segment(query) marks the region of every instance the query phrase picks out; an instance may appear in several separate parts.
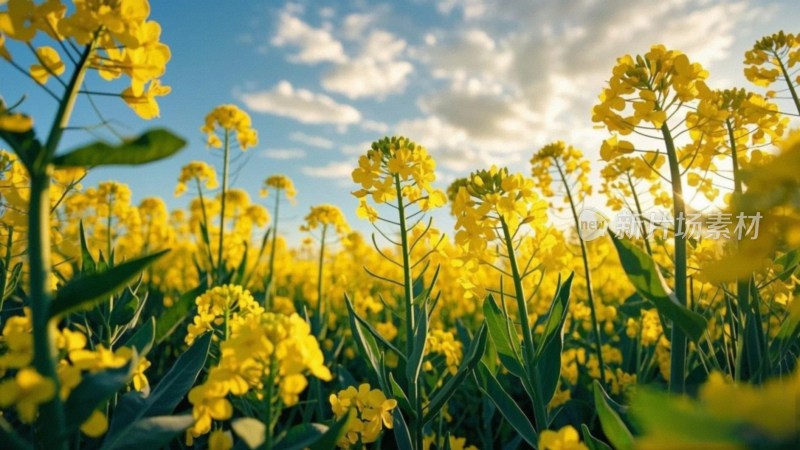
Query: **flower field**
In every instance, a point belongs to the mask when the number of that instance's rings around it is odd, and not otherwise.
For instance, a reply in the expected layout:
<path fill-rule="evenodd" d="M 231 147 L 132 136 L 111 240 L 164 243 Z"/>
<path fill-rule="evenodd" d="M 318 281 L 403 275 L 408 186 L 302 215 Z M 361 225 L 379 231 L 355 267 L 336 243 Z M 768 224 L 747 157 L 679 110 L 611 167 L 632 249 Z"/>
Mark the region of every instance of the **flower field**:
<path fill-rule="evenodd" d="M 0 101 L 0 449 L 91 449 L 187 448 L 288 450 L 345 448 L 598 450 L 651 448 L 800 449 L 800 132 L 791 128 L 800 111 L 800 35 L 777 31 L 756 41 L 740 66 L 750 85 L 722 90 L 709 88 L 713 75 L 682 51 L 655 44 L 647 52 L 607 61 L 606 81 L 589 119 L 607 136 L 599 149 L 581 149 L 559 139 L 529 153 L 524 167 L 487 166 L 447 184 L 438 179 L 436 156 L 412 136 L 378 137 L 352 159 L 351 191 L 358 204 L 355 215 L 375 232 L 359 233 L 337 204 L 317 204 L 305 212 L 298 243 L 288 239 L 282 209 L 303 194 L 286 174 L 266 173 L 259 193 L 240 189 L 230 167 L 234 158 L 263 140 L 246 110 L 234 104 L 209 105 L 205 121 L 195 126 L 219 160 L 190 162 L 174 175 L 175 196 L 186 200 L 187 208 L 169 207 L 164 197 L 135 198 L 124 182 L 85 183 L 88 171 L 116 165 L 146 176 L 149 164 L 189 150 L 186 139 L 165 128 L 70 148 L 63 141 L 75 111 L 93 108 L 102 83 L 126 88 L 111 93 L 144 121 L 160 116 L 158 100 L 172 91 L 160 82 L 173 56 L 146 0 L 0 1 L 0 66 L 28 77 L 27 89 L 53 98 L 51 111 L 30 110 L 24 98 Z M 713 206 L 699 211 L 686 200 L 691 191 Z M 602 198 L 606 213 L 583 207 L 589 198 Z M 440 226 L 435 218 L 448 215 L 454 226 Z M 554 216 L 567 217 L 568 226 L 557 225 Z"/>

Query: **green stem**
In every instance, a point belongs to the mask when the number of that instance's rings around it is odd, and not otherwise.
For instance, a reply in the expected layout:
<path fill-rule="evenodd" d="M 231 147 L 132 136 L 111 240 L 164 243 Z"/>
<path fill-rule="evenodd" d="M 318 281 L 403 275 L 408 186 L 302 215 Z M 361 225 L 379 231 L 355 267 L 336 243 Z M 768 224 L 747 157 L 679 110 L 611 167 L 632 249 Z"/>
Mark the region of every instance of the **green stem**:
<path fill-rule="evenodd" d="M 271 310 L 272 297 L 274 290 L 274 266 L 278 232 L 280 188 L 276 188 L 275 195 L 276 199 L 275 203 L 274 220 L 272 228 L 272 238 L 270 254 L 268 266 L 268 276 L 265 297 L 265 306 L 267 310 Z"/>
<path fill-rule="evenodd" d="M 673 138 L 669 128 L 665 122 L 661 127 L 662 134 L 665 141 L 673 194 L 674 236 L 675 294 L 680 304 L 684 306 L 688 306 L 687 297 L 687 245 L 684 221 L 686 217 L 686 209 L 682 189 L 682 182 L 679 161 Z M 686 334 L 673 322 L 671 336 L 670 391 L 682 394 L 685 390 L 685 380 L 688 340 Z"/>
<path fill-rule="evenodd" d="M 326 328 L 322 316 L 323 312 L 323 275 L 325 251 L 325 243 L 328 226 L 327 224 L 322 227 L 320 251 L 318 262 L 317 287 L 317 300 L 315 318 L 317 325 L 316 335 L 321 341 L 323 338 L 323 330 Z"/>
<path fill-rule="evenodd" d="M 269 373 L 267 383 L 266 404 L 265 419 L 265 440 L 262 448 L 266 450 L 271 450 L 272 446 L 273 424 L 273 402 L 275 378 L 274 371 L 275 373 L 275 367 L 274 358 L 270 358 L 270 362 Z"/>
<path fill-rule="evenodd" d="M 738 312 L 741 307 L 747 308 L 749 304 L 749 287 L 746 280 L 737 280 L 737 301 L 734 305 L 729 298 L 727 315 L 731 336 L 732 343 L 737 341 L 738 330 L 735 325 L 734 318 L 738 316 Z M 738 160 L 738 151 L 732 125 L 730 119 L 727 119 L 725 123 L 727 129 L 731 150 L 732 166 L 734 186 L 734 193 L 736 197 L 742 196 L 743 188 Z M 739 373 L 734 375 L 738 377 Z M 733 349 L 736 349 L 734 344 Z"/>
<path fill-rule="evenodd" d="M 55 344 L 54 337 L 57 330 L 57 320 L 49 318 L 49 308 L 51 300 L 50 281 L 51 266 L 50 253 L 49 190 L 50 178 L 45 174 L 38 174 L 31 177 L 31 195 L 29 209 L 29 247 L 30 283 L 34 345 L 33 365 L 42 376 L 52 379 L 56 386 L 54 398 L 40 407 L 39 423 L 37 427 L 37 440 L 43 448 L 54 448 L 65 449 L 65 417 L 58 391 L 58 380 L 55 364 L 58 354 Z"/>
<path fill-rule="evenodd" d="M 416 327 L 416 320 L 413 302 L 413 283 L 411 271 L 410 255 L 404 202 L 403 201 L 402 188 L 399 175 L 394 175 L 400 231 L 403 272 L 404 298 L 406 318 L 406 355 L 410 356 L 414 349 L 414 331 Z M 422 411 L 422 401 L 420 397 L 418 379 L 407 379 L 409 401 L 417 413 L 417 417 L 410 426 L 414 448 L 418 450 L 423 448 L 423 427 L 421 411 Z"/>
<path fill-rule="evenodd" d="M 535 421 L 538 431 L 547 428 L 547 410 L 542 398 L 539 376 L 535 362 L 535 351 L 532 332 L 529 322 L 526 300 L 522 284 L 522 280 L 516 259 L 512 236 L 507 223 L 501 215 L 500 220 L 514 285 L 520 323 L 523 335 L 523 355 L 526 371 L 530 378 L 529 383 L 532 389 L 534 414 Z"/>
<path fill-rule="evenodd" d="M 650 244 L 645 225 L 643 220 L 641 220 L 643 214 L 643 210 L 640 203 L 639 197 L 635 188 L 635 186 L 630 175 L 630 172 L 626 172 L 627 179 L 631 190 L 635 205 L 638 218 L 637 222 L 639 223 L 641 232 L 647 254 L 648 253 L 652 258 L 653 254 L 652 249 Z"/>
<path fill-rule="evenodd" d="M 205 246 L 207 250 L 207 254 L 210 265 L 210 272 L 213 273 L 216 271 L 213 255 L 213 251 L 208 243 L 210 243 L 210 239 L 208 235 L 208 230 L 209 224 L 205 202 L 199 178 L 195 178 L 201 209 L 203 223 L 204 235 Z M 207 282 L 208 280 L 208 273 L 207 275 Z"/>
<path fill-rule="evenodd" d="M 228 187 L 229 161 L 229 152 L 230 148 L 229 141 L 229 131 L 226 128 L 224 138 L 223 171 L 221 201 L 221 205 L 219 225 L 218 253 L 217 256 L 217 277 L 216 284 L 221 284 L 225 268 L 222 258 L 223 258 L 223 250 L 225 227 L 226 195 Z"/>
<path fill-rule="evenodd" d="M 29 234 L 29 276 L 33 329 L 34 351 L 33 363 L 36 370 L 43 376 L 51 379 L 55 385 L 55 394 L 51 400 L 41 405 L 36 430 L 36 440 L 40 448 L 57 449 L 66 449 L 66 436 L 65 415 L 59 395 L 59 380 L 55 369 L 57 354 L 54 338 L 57 328 L 57 320 L 49 318 L 49 309 L 52 296 L 50 286 L 51 263 L 49 173 L 50 162 L 59 144 L 65 128 L 67 128 L 85 74 L 87 62 L 95 44 L 94 40 L 85 49 L 65 90 L 65 95 L 60 102 L 44 148 L 36 154 L 28 167 L 31 179 L 30 199 L 28 220 Z"/>
<path fill-rule="evenodd" d="M 580 223 L 574 199 L 568 182 L 565 174 L 558 160 L 554 160 L 556 166 L 566 191 L 569 204 L 578 236 L 581 251 L 586 282 L 587 299 L 590 307 L 590 314 L 595 341 L 595 351 L 597 355 L 600 371 L 600 382 L 604 387 L 606 382 L 605 367 L 602 352 L 602 341 L 601 334 L 597 318 L 592 285 L 591 272 L 589 264 L 587 249 L 583 238 L 580 232 Z"/>
<path fill-rule="evenodd" d="M 800 112 L 800 99 L 789 74 L 785 65 L 781 58 L 773 50 L 773 54 L 778 62 L 783 76 L 787 84 L 793 100 L 799 114 Z"/>

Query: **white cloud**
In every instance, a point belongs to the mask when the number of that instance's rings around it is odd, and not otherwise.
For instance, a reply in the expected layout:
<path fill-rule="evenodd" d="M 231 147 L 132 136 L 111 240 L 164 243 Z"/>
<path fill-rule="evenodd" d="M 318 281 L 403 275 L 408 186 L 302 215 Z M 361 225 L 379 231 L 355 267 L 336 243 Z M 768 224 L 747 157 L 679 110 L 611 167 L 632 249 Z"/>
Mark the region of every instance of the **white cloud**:
<path fill-rule="evenodd" d="M 297 52 L 288 57 L 289 61 L 297 63 L 312 64 L 323 62 L 343 62 L 347 59 L 341 42 L 334 38 L 330 31 L 323 28 L 315 28 L 300 19 L 292 13 L 284 11 L 279 16 L 277 30 L 270 43 L 277 47 L 291 46 L 297 48 Z"/>
<path fill-rule="evenodd" d="M 460 9 L 462 14 L 465 19 L 474 19 L 483 16 L 487 10 L 487 6 L 483 0 L 438 0 L 437 7 L 440 12 L 444 14 L 449 14 L 456 9 Z"/>
<path fill-rule="evenodd" d="M 306 152 L 301 149 L 287 148 L 289 149 L 270 149 L 262 151 L 261 154 L 263 156 L 270 159 L 281 160 L 288 160 L 301 159 L 306 156 Z"/>
<path fill-rule="evenodd" d="M 353 163 L 348 161 L 349 162 L 332 162 L 324 166 L 306 166 L 301 169 L 305 175 L 318 178 L 331 179 L 338 179 L 342 180 L 350 178 L 352 172 L 354 168 Z"/>
<path fill-rule="evenodd" d="M 359 124 L 361 128 L 367 131 L 375 132 L 380 133 L 386 133 L 390 127 L 385 123 L 368 119 L 366 119 Z"/>
<path fill-rule="evenodd" d="M 413 72 L 413 65 L 409 62 L 399 58 L 407 45 L 405 41 L 388 32 L 377 30 L 371 32 L 364 42 L 358 56 L 337 65 L 322 78 L 322 86 L 327 90 L 342 94 L 349 98 L 354 99 L 366 97 L 375 97 L 382 98 L 390 94 L 402 92 L 406 86 L 408 76 Z"/>
<path fill-rule="evenodd" d="M 436 5 L 443 14 L 461 13 L 463 25 L 429 31 L 419 49 L 414 51 L 433 77 L 444 81 L 419 97 L 418 104 L 425 116 L 400 122 L 396 127 L 407 130 L 405 134 L 419 133 L 421 143 L 447 160 L 442 164 L 453 170 L 481 162 L 505 164 L 526 160 L 531 152 L 552 140 L 563 139 L 587 150 L 590 158 L 595 158 L 599 140 L 590 120 L 591 109 L 618 56 L 648 51 L 651 44 L 662 42 L 687 53 L 691 59 L 711 66 L 711 76 L 715 79 L 713 63 L 729 57 L 738 28 L 745 24 L 759 7 L 742 0 L 725 0 L 694 2 L 686 0 L 664 0 L 657 3 L 622 0 L 548 0 L 540 2 L 525 0 L 499 0 L 490 8 L 481 0 L 440 0 Z"/>
<path fill-rule="evenodd" d="M 351 40 L 357 40 L 363 38 L 364 34 L 368 27 L 374 23 L 376 19 L 375 14 L 359 13 L 356 13 L 346 16 L 342 25 L 342 33 L 345 38 Z"/>
<path fill-rule="evenodd" d="M 294 132 L 289 135 L 290 140 L 314 147 L 326 149 L 330 149 L 334 147 L 333 141 L 317 136 L 313 136 L 305 133 L 299 132 Z"/>
<path fill-rule="evenodd" d="M 346 155 L 360 155 L 365 154 L 371 147 L 372 141 L 364 141 L 357 144 L 347 144 L 340 147 L 341 152 Z"/>
<path fill-rule="evenodd" d="M 307 124 L 332 124 L 344 126 L 358 123 L 361 119 L 361 113 L 352 106 L 338 103 L 327 95 L 317 94 L 305 89 L 295 89 L 289 82 L 284 80 L 278 83 L 273 89 L 242 94 L 241 99 L 247 107 L 256 112 L 267 113 L 291 118 Z"/>

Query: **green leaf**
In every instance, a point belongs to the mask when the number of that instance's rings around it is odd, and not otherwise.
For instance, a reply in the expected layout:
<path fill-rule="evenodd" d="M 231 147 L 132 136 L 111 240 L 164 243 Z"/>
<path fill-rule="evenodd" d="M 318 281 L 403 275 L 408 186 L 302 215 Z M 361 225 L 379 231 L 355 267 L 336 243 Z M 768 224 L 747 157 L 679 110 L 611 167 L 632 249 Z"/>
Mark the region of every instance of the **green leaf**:
<path fill-rule="evenodd" d="M 581 424 L 581 433 L 584 441 L 589 449 L 590 450 L 613 450 L 606 443 L 598 439 L 591 434 L 589 429 L 585 424 Z"/>
<path fill-rule="evenodd" d="M 81 267 L 80 274 L 90 274 L 95 272 L 96 268 L 96 263 L 94 259 L 88 246 L 84 228 L 82 219 L 79 223 L 80 236 L 81 254 Z"/>
<path fill-rule="evenodd" d="M 478 386 L 482 393 L 487 396 L 494 403 L 498 410 L 506 420 L 528 444 L 537 449 L 538 443 L 538 436 L 532 424 L 528 418 L 518 405 L 484 364 L 479 364 L 476 373 L 480 380 Z"/>
<path fill-rule="evenodd" d="M 170 250 L 164 250 L 157 253 L 139 258 L 130 260 L 102 272 L 74 278 L 58 290 L 50 308 L 50 316 L 54 317 L 63 315 L 79 309 L 91 306 L 95 303 L 105 299 L 123 287 L 149 265 L 168 252 Z"/>
<path fill-rule="evenodd" d="M 539 371 L 539 377 L 541 385 L 541 393 L 544 404 L 548 404 L 555 394 L 560 376 L 561 370 L 561 355 L 563 347 L 563 329 L 568 310 L 569 300 L 574 271 L 563 284 L 559 284 L 558 290 L 553 300 L 546 322 L 544 335 L 540 341 L 540 345 L 537 350 L 535 370 Z"/>
<path fill-rule="evenodd" d="M 115 302 L 113 311 L 111 312 L 110 321 L 112 325 L 122 326 L 127 324 L 132 320 L 133 320 L 140 306 L 140 302 L 139 297 L 132 293 L 130 288 L 126 288 L 123 292 L 118 301 Z"/>
<path fill-rule="evenodd" d="M 423 299 L 422 307 L 418 309 L 421 314 L 417 314 L 417 322 L 415 326 L 412 349 L 410 355 L 408 355 L 408 362 L 406 366 L 406 379 L 410 382 L 414 382 L 418 380 L 424 358 L 425 350 L 427 345 L 428 325 L 428 318 L 426 305 L 427 301 Z"/>
<path fill-rule="evenodd" d="M 104 442 L 108 445 L 114 445 L 128 433 L 128 428 L 143 418 L 148 417 L 166 416 L 172 413 L 175 408 L 184 398 L 189 390 L 194 384 L 200 372 L 204 367 L 211 343 L 211 333 L 207 333 L 196 340 L 193 345 L 178 357 L 168 372 L 146 398 L 141 392 L 133 391 L 121 396 Z"/>
<path fill-rule="evenodd" d="M 520 378 L 525 378 L 525 373 L 524 366 L 521 359 L 518 338 L 516 335 L 510 335 L 509 330 L 515 329 L 508 324 L 510 320 L 500 308 L 495 301 L 493 296 L 489 294 L 483 305 L 483 309 L 485 320 L 492 342 L 495 346 L 499 358 L 503 366 L 511 373 Z"/>
<path fill-rule="evenodd" d="M 387 340 L 367 321 L 361 317 L 356 314 L 354 317 L 373 337 L 376 341 L 387 348 L 391 350 L 399 356 L 401 360 L 405 361 L 406 357 L 397 347 L 392 344 Z"/>
<path fill-rule="evenodd" d="M 413 450 L 413 446 L 409 429 L 402 414 L 396 407 L 392 412 L 394 421 L 394 434 L 397 447 L 400 450 Z"/>
<path fill-rule="evenodd" d="M 78 429 L 82 423 L 86 421 L 95 410 L 119 391 L 126 387 L 132 378 L 136 366 L 138 362 L 138 356 L 134 353 L 129 362 L 121 367 L 91 374 L 85 375 L 81 381 L 71 393 L 64 406 L 67 430 L 71 432 Z"/>
<path fill-rule="evenodd" d="M 106 440 L 100 450 L 138 450 L 144 448 L 161 448 L 167 445 L 176 437 L 192 425 L 195 421 L 190 413 L 184 415 L 148 417 L 137 421 L 130 426 L 123 430 L 121 434 L 107 444 Z"/>
<path fill-rule="evenodd" d="M 162 314 L 158 318 L 156 322 L 156 342 L 160 343 L 169 337 L 180 324 L 190 316 L 190 312 L 195 304 L 196 298 L 207 290 L 205 282 L 201 282 L 201 284 L 195 288 L 182 294 L 177 301 Z"/>
<path fill-rule="evenodd" d="M 448 380 L 440 389 L 436 390 L 429 403 L 427 412 L 424 417 L 423 424 L 426 424 L 433 420 L 447 402 L 458 389 L 469 374 L 473 372 L 475 368 L 480 362 L 485 351 L 488 339 L 488 334 L 486 325 L 482 325 L 473 339 L 455 375 Z"/>
<path fill-rule="evenodd" d="M 603 431 L 615 449 L 620 450 L 631 450 L 633 447 L 633 436 L 625 424 L 615 410 L 611 408 L 608 402 L 610 400 L 599 382 L 596 379 L 593 384 L 594 394 L 594 401 L 597 412 Z"/>
<path fill-rule="evenodd" d="M 152 317 L 136 329 L 135 333 L 122 343 L 123 346 L 132 347 L 136 349 L 138 355 L 145 357 L 152 347 L 155 339 L 155 318 Z"/>
<path fill-rule="evenodd" d="M 356 319 L 357 315 L 352 304 L 346 293 L 345 296 L 345 302 L 348 310 L 351 329 L 354 339 L 362 357 L 371 369 L 374 375 L 377 379 L 382 388 L 386 385 L 382 376 L 382 367 L 379 362 L 380 356 L 380 351 L 374 338 L 362 325 L 360 321 Z"/>
<path fill-rule="evenodd" d="M 538 360 L 548 346 L 554 341 L 558 341 L 563 342 L 563 327 L 567 314 L 572 281 L 575 273 L 573 271 L 563 284 L 559 281 L 557 292 L 551 304 L 547 317 L 542 337 L 539 342 L 535 359 Z"/>
<path fill-rule="evenodd" d="M 0 130 L 0 139 L 5 140 L 11 148 L 17 155 L 25 166 L 30 168 L 36 155 L 40 154 L 42 147 L 41 143 L 36 137 L 33 129 L 23 132 L 14 132 L 6 130 Z"/>
<path fill-rule="evenodd" d="M 301 424 L 289 429 L 285 436 L 272 448 L 275 450 L 302 450 L 306 449 L 317 450 L 330 450 L 336 448 L 336 444 L 343 434 L 346 428 L 345 426 L 349 419 L 349 415 L 346 415 L 329 426 L 317 423 L 313 423 Z"/>
<path fill-rule="evenodd" d="M 391 371 L 388 375 L 388 380 L 394 397 L 398 402 L 401 408 L 408 414 L 413 417 L 416 413 L 405 393 L 395 379 Z"/>
<path fill-rule="evenodd" d="M 95 142 L 72 150 L 62 155 L 56 156 L 53 160 L 53 164 L 58 167 L 91 167 L 113 165 L 140 165 L 159 160 L 171 156 L 180 150 L 186 145 L 186 141 L 167 130 L 156 128 L 145 132 L 137 137 L 116 145 L 100 142 Z"/>
<path fill-rule="evenodd" d="M 661 315 L 669 319 L 693 340 L 697 342 L 706 329 L 707 321 L 704 317 L 680 304 L 676 296 L 666 284 L 654 261 L 648 254 L 637 247 L 630 240 L 619 238 L 609 231 L 613 242 L 618 252 L 621 263 L 629 279 L 639 294 L 653 303 Z"/>
<path fill-rule="evenodd" d="M 233 430 L 239 438 L 241 438 L 250 449 L 255 449 L 261 447 L 265 441 L 266 425 L 262 422 L 254 418 L 248 417 L 235 419 L 231 424 Z"/>
<path fill-rule="evenodd" d="M 147 398 L 147 407 L 143 415 L 152 416 L 170 414 L 194 384 L 199 374 L 203 370 L 209 351 L 212 339 L 212 333 L 207 333 L 200 337 L 183 353 L 179 356 L 170 369 Z"/>

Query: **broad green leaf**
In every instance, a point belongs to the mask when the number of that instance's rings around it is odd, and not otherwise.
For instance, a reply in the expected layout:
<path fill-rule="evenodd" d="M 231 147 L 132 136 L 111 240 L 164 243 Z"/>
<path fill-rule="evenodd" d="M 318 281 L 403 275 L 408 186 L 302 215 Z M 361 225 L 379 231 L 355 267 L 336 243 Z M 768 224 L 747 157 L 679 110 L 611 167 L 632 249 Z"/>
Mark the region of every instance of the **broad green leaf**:
<path fill-rule="evenodd" d="M 484 395 L 488 396 L 506 420 L 528 444 L 536 448 L 538 445 L 538 436 L 531 422 L 519 406 L 507 392 L 485 365 L 479 364 L 475 373 L 480 379 L 478 386 Z"/>
<path fill-rule="evenodd" d="M 389 349 L 399 356 L 401 360 L 405 361 L 406 357 L 397 347 L 392 344 L 381 335 L 368 321 L 361 317 L 356 314 L 355 318 L 373 337 L 376 341 L 385 347 Z"/>
<path fill-rule="evenodd" d="M 317 423 L 300 424 L 290 429 L 287 433 L 273 448 L 275 450 L 302 450 L 306 449 L 315 450 L 328 450 L 336 448 L 336 444 L 343 434 L 346 428 L 345 426 L 350 418 L 347 414 L 329 426 Z"/>
<path fill-rule="evenodd" d="M 125 288 L 122 294 L 118 300 L 114 302 L 114 308 L 111 313 L 110 320 L 111 324 L 121 326 L 128 324 L 135 317 L 140 305 L 139 297 L 131 292 L 130 288 Z"/>
<path fill-rule="evenodd" d="M 54 157 L 53 164 L 58 167 L 91 167 L 113 165 L 139 165 L 163 159 L 176 153 L 186 145 L 186 141 L 167 130 L 157 128 L 145 132 L 137 137 L 117 145 L 100 142 L 95 142 L 72 150 L 64 154 Z"/>
<path fill-rule="evenodd" d="M 610 442 L 617 450 L 631 450 L 633 447 L 633 436 L 625 424 L 615 410 L 611 408 L 608 402 L 609 400 L 607 395 L 597 380 L 593 382 L 594 396 L 594 401 L 597 412 L 603 431 Z"/>
<path fill-rule="evenodd" d="M 408 414 L 413 417 L 416 413 L 405 393 L 395 379 L 391 371 L 388 375 L 388 380 L 394 397 L 398 402 L 401 408 Z"/>
<path fill-rule="evenodd" d="M 81 274 L 90 274 L 95 272 L 96 268 L 96 263 L 92 255 L 87 243 L 83 222 L 82 219 L 79 224 L 80 237 L 81 253 Z"/>
<path fill-rule="evenodd" d="M 639 294 L 653 303 L 661 315 L 669 319 L 693 340 L 698 341 L 706 328 L 707 322 L 704 317 L 680 304 L 675 295 L 666 284 L 655 263 L 649 255 L 637 247 L 629 240 L 619 238 L 609 231 L 613 242 L 618 252 L 621 263 L 629 279 Z"/>
<path fill-rule="evenodd" d="M 138 362 L 138 356 L 134 353 L 129 362 L 121 367 L 91 374 L 84 375 L 81 381 L 70 394 L 64 406 L 67 430 L 71 432 L 78 429 L 81 425 L 92 413 L 96 409 L 118 392 L 127 386 L 133 376 L 134 370 Z"/>
<path fill-rule="evenodd" d="M 581 432 L 583 439 L 589 450 L 613 450 L 606 443 L 598 439 L 591 434 L 589 429 L 585 424 L 581 424 Z"/>
<path fill-rule="evenodd" d="M 426 424 L 433 420 L 451 397 L 457 391 L 468 375 L 474 371 L 475 367 L 479 365 L 486 348 L 488 337 L 487 327 L 483 324 L 473 339 L 456 373 L 439 389 L 435 393 L 431 399 L 428 406 L 428 410 L 424 417 L 423 423 Z"/>
<path fill-rule="evenodd" d="M 554 298 L 546 321 L 545 330 L 537 350 L 535 370 L 539 371 L 539 377 L 541 385 L 541 392 L 544 404 L 548 404 L 556 392 L 561 370 L 561 355 L 563 347 L 563 328 L 568 310 L 570 294 L 574 273 L 573 271 L 564 283 L 560 285 Z"/>
<path fill-rule="evenodd" d="M 260 448 L 263 444 L 265 440 L 266 430 L 266 425 L 259 420 L 249 417 L 245 417 L 234 420 L 231 424 L 233 430 L 239 438 L 241 438 L 250 449 Z"/>
<path fill-rule="evenodd" d="M 484 302 L 483 309 L 485 320 L 492 342 L 495 346 L 498 356 L 503 366 L 511 373 L 520 378 L 526 377 L 522 361 L 519 347 L 518 336 L 509 334 L 509 330 L 513 330 L 514 327 L 509 326 L 509 319 L 496 303 L 493 296 L 489 295 Z"/>
<path fill-rule="evenodd" d="M 155 449 L 164 447 L 194 423 L 194 419 L 190 413 L 185 415 L 146 417 L 135 422 L 125 429 L 113 441 L 108 443 L 104 442 L 100 450 L 137 450 L 145 448 Z"/>
<path fill-rule="evenodd" d="M 356 319 L 357 315 L 352 304 L 346 293 L 345 295 L 345 301 L 348 311 L 351 330 L 355 341 L 361 355 L 372 371 L 381 386 L 386 384 L 382 377 L 382 367 L 379 362 L 380 356 L 380 351 L 376 341 L 369 331 L 364 328 L 360 321 Z"/>
<path fill-rule="evenodd" d="M 121 397 L 116 409 L 104 442 L 110 445 L 116 445 L 117 441 L 127 434 L 130 427 L 142 418 L 149 417 L 166 416 L 172 413 L 175 408 L 184 398 L 189 390 L 194 384 L 200 371 L 204 368 L 211 342 L 211 333 L 207 333 L 195 341 L 192 346 L 177 358 L 168 372 L 146 397 L 142 393 L 135 391 L 129 392 Z"/>
<path fill-rule="evenodd" d="M 127 261 L 102 272 L 74 278 L 58 290 L 50 308 L 50 316 L 54 317 L 66 314 L 73 311 L 91 306 L 116 292 L 135 277 L 149 265 L 168 252 L 170 250 L 164 250 L 154 254 Z"/>
<path fill-rule="evenodd" d="M 185 396 L 189 390 L 194 384 L 198 376 L 203 369 L 208 355 L 212 339 L 212 333 L 207 333 L 200 337 L 183 353 L 177 358 L 170 369 L 147 398 L 147 407 L 143 415 L 152 416 L 165 415 L 170 414 Z"/>
<path fill-rule="evenodd" d="M 543 334 L 537 347 L 536 357 L 537 361 L 547 347 L 554 341 L 563 341 L 563 326 L 567 315 L 572 282 L 574 275 L 573 271 L 563 284 L 559 281 L 558 288 L 550 307 L 545 324 Z"/>
<path fill-rule="evenodd" d="M 272 448 L 275 450 L 304 450 L 316 442 L 329 430 L 328 426 L 317 423 L 304 423 L 293 427 L 287 431 L 286 435 Z"/>
<path fill-rule="evenodd" d="M 11 149 L 16 153 L 20 160 L 27 168 L 31 166 L 34 158 L 42 151 L 42 144 L 36 137 L 33 129 L 23 132 L 19 132 L 4 130 L 0 130 L 0 139 L 6 141 Z"/>
<path fill-rule="evenodd" d="M 190 312 L 195 304 L 196 298 L 207 290 L 206 283 L 201 281 L 201 284 L 195 288 L 182 294 L 175 303 L 156 319 L 156 342 L 160 343 L 170 336 L 179 325 L 190 316 Z"/>
<path fill-rule="evenodd" d="M 122 343 L 122 345 L 135 348 L 138 354 L 143 357 L 147 355 L 153 344 L 155 339 L 155 318 L 153 317 L 146 321 L 136 329 L 135 333 Z"/>
<path fill-rule="evenodd" d="M 403 416 L 399 409 L 395 408 L 392 413 L 394 421 L 394 434 L 397 447 L 400 450 L 413 450 L 413 447 L 410 432 Z"/>

